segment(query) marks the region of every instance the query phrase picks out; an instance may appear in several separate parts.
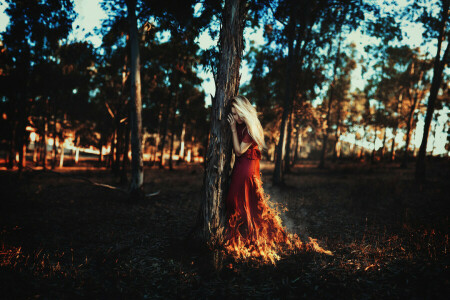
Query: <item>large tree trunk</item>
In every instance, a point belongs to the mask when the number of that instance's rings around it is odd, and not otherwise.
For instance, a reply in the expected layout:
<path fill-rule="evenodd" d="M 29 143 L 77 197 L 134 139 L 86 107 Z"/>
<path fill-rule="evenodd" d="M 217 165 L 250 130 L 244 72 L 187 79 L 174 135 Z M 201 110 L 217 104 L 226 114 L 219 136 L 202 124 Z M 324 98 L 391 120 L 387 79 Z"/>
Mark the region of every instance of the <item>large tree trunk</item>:
<path fill-rule="evenodd" d="M 446 49 L 442 58 L 440 56 L 443 39 L 446 37 L 444 36 L 450 1 L 443 1 L 442 19 L 441 22 L 437 51 L 434 63 L 434 66 L 432 83 L 428 100 L 427 110 L 426 114 L 422 140 L 418 155 L 417 164 L 416 162 L 415 178 L 421 181 L 425 180 L 426 170 L 425 160 L 427 144 L 431 121 L 433 116 L 436 100 L 442 79 L 442 74 L 448 58 L 450 45 L 450 38 L 448 41 Z"/>
<path fill-rule="evenodd" d="M 243 31 L 245 23 L 246 5 L 245 0 L 226 0 L 223 12 L 219 46 L 219 63 L 216 76 L 216 93 L 212 99 L 211 122 L 210 136 L 205 163 L 205 172 L 202 195 L 201 218 L 204 238 L 210 246 L 214 247 L 220 244 L 223 238 L 225 222 L 225 212 L 224 201 L 229 183 L 231 152 L 231 132 L 226 117 L 230 111 L 229 104 L 230 99 L 238 94 L 240 78 L 239 71 L 243 46 Z"/>
<path fill-rule="evenodd" d="M 135 199 L 142 197 L 144 193 L 143 186 L 144 179 L 143 162 L 142 135 L 142 117 L 141 112 L 142 108 L 141 97 L 140 59 L 136 14 L 136 0 L 126 0 L 127 5 L 129 26 L 130 33 L 131 67 L 130 73 L 131 77 L 130 83 L 131 89 L 131 101 L 130 105 L 131 111 L 130 115 L 131 129 L 131 147 L 132 151 L 131 174 L 131 181 L 130 188 L 131 198 Z"/>

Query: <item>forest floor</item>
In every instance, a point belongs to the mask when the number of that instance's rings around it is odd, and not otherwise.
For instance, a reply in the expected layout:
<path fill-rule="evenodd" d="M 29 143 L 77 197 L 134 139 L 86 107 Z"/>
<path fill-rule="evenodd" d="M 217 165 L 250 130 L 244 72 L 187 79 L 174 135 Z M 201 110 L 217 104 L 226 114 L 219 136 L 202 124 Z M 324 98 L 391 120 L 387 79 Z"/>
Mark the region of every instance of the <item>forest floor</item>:
<path fill-rule="evenodd" d="M 201 165 L 181 166 L 172 171 L 149 168 L 145 169 L 146 193 L 160 191 L 159 195 L 131 204 L 126 194 L 90 184 L 77 178 L 81 176 L 94 182 L 115 185 L 120 181 L 107 170 L 56 169 L 57 173 L 27 170 L 19 177 L 17 172 L 0 171 L 0 294 L 2 299 L 60 299 L 85 298 L 116 299 L 120 298 L 141 299 L 193 298 L 208 299 L 234 298 L 279 299 L 294 298 L 367 299 L 402 298 L 417 299 L 446 298 L 449 294 L 449 260 L 450 162 L 445 160 L 428 162 L 428 181 L 423 185 L 413 180 L 413 163 L 406 169 L 400 169 L 397 164 L 376 164 L 336 163 L 323 170 L 316 169 L 316 162 L 302 162 L 285 177 L 285 187 L 273 187 L 270 182 L 273 165 L 263 162 L 261 166 L 264 191 L 288 209 L 281 217 L 289 231 L 297 233 L 304 240 L 313 236 L 323 248 L 333 251 L 333 256 L 305 251 L 281 258 L 276 265 L 265 265 L 252 262 L 235 262 L 229 257 L 214 267 L 214 253 L 188 237 L 199 211 L 203 169 Z"/>

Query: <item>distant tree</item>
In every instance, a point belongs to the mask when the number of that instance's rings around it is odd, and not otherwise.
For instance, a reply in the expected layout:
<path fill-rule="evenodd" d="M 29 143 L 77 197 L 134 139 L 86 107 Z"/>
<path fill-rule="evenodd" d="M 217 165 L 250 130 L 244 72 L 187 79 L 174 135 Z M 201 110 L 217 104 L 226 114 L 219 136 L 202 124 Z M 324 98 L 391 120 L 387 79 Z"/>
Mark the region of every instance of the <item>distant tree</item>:
<path fill-rule="evenodd" d="M 351 156 L 355 158 L 360 158 L 362 150 L 362 146 L 358 146 L 358 141 L 362 140 L 361 132 L 361 127 L 363 127 L 365 122 L 364 121 L 365 104 L 367 100 L 364 93 L 357 88 L 355 91 L 351 93 L 351 99 L 349 103 L 348 112 L 345 121 L 349 133 L 354 135 L 354 140 L 352 145 L 353 149 Z M 362 131 L 365 132 L 364 128 Z"/>
<path fill-rule="evenodd" d="M 431 39 L 437 39 L 437 48 L 436 55 L 434 59 L 433 76 L 428 101 L 422 140 L 417 159 L 415 175 L 416 179 L 421 181 L 425 180 L 426 170 L 425 158 L 430 127 L 438 95 L 441 85 L 444 68 L 448 64 L 450 48 L 449 9 L 450 0 L 442 0 L 430 5 L 429 1 L 415 1 L 413 5 L 413 17 L 421 21 L 425 27 L 424 38 Z M 441 55 L 442 48 L 444 40 L 448 42 L 443 54 Z M 438 13 L 433 15 L 433 10 Z"/>
<path fill-rule="evenodd" d="M 45 102 L 49 100 L 50 94 L 40 96 L 30 88 L 37 85 L 33 84 L 34 79 L 31 75 L 36 68 L 44 63 L 51 69 L 55 71 L 54 65 L 55 53 L 61 43 L 68 35 L 75 17 L 72 2 L 68 1 L 18 1 L 6 0 L 8 6 L 5 12 L 10 17 L 10 22 L 2 36 L 8 63 L 7 85 L 7 89 L 1 92 L 11 104 L 9 114 L 10 125 L 13 133 L 11 144 L 10 153 L 19 152 L 19 171 L 23 169 L 24 164 L 27 134 L 25 129 L 28 124 L 28 117 L 31 107 L 39 100 Z M 50 97 L 51 101 L 56 100 Z"/>
<path fill-rule="evenodd" d="M 350 99 L 349 95 L 350 87 L 351 73 L 356 67 L 356 62 L 354 59 L 355 54 L 354 45 L 349 45 L 348 50 L 343 47 L 342 52 L 340 44 L 338 47 L 338 52 L 334 58 L 333 73 L 334 74 L 331 85 L 328 91 L 328 99 L 321 104 L 326 106 L 321 108 L 325 111 L 325 120 L 321 121 L 325 128 L 322 143 L 322 147 L 319 165 L 319 169 L 325 167 L 325 156 L 329 137 L 334 127 L 334 139 L 332 143 L 333 153 L 333 161 L 340 155 L 339 142 L 340 136 L 346 131 L 345 120 L 348 113 L 347 107 L 348 107 Z"/>

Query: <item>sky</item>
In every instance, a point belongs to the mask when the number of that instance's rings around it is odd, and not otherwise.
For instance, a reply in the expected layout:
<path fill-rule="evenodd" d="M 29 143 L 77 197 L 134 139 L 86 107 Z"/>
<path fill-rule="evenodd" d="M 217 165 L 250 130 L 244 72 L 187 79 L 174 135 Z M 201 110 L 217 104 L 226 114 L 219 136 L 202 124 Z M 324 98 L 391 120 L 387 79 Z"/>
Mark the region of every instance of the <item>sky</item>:
<path fill-rule="evenodd" d="M 74 0 L 74 8 L 78 15 L 73 25 L 73 31 L 69 37 L 69 41 L 78 40 L 87 40 L 97 47 L 101 46 L 101 37 L 94 34 L 94 28 L 101 26 L 101 20 L 107 17 L 106 13 L 100 6 L 100 0 Z M 428 142 L 428 151 L 432 151 L 432 145 L 435 145 L 435 154 L 446 153 L 445 146 L 447 135 L 443 130 L 446 121 L 449 117 L 450 110 L 443 111 L 439 111 L 438 123 L 436 128 L 438 133 L 435 143 L 432 136 Z M 417 24 L 409 24 L 402 29 L 406 32 L 403 42 L 413 47 L 419 47 L 422 43 L 422 36 L 423 28 Z M 357 52 L 363 54 L 365 45 L 377 43 L 376 39 L 363 35 L 360 31 L 356 31 L 346 36 L 346 43 L 355 43 Z M 243 53 L 248 52 L 250 45 L 250 41 L 253 41 L 254 46 L 261 47 L 264 43 L 262 28 L 257 30 L 246 28 L 244 34 L 246 48 Z M 199 75 L 203 80 L 202 87 L 207 95 L 205 101 L 208 106 L 211 102 L 211 97 L 215 92 L 215 86 L 214 81 L 210 72 L 201 71 Z M 202 49 L 207 49 L 217 44 L 217 40 L 212 40 L 206 30 L 195 40 Z M 362 89 L 365 84 L 365 80 L 361 76 L 361 70 L 359 66 L 352 74 L 352 89 L 358 88 Z M 9 21 L 5 13 L 5 4 L 0 1 L 0 32 L 4 31 Z M 244 60 L 241 67 L 241 84 L 244 84 L 251 79 L 251 72 Z M 422 116 L 417 125 L 417 132 L 413 141 L 417 148 L 420 146 L 424 123 Z M 396 141 L 399 145 L 403 144 L 403 135 L 397 135 Z M 342 136 L 343 140 L 353 141 L 353 135 Z M 428 50 L 433 56 L 436 48 L 432 46 L 422 51 Z M 404 6 L 407 0 L 397 0 L 400 6 Z M 385 4 L 384 8 L 387 12 L 393 7 Z M 377 148 L 382 146 L 380 140 L 376 145 Z M 388 139 L 393 135 L 388 131 Z M 362 146 L 369 147 L 373 147 L 367 144 Z M 432 123 L 432 128 L 436 124 Z"/>

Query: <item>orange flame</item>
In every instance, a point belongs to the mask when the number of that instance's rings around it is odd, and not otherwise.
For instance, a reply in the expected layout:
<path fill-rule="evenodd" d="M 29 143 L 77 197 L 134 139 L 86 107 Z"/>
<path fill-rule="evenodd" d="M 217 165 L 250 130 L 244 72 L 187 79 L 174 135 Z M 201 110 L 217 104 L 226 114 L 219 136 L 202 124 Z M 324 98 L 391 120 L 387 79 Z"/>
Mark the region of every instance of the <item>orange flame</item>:
<path fill-rule="evenodd" d="M 272 208 L 268 205 L 268 196 L 264 195 L 261 180 L 254 174 L 245 185 L 250 189 L 256 191 L 257 209 L 252 208 L 248 198 L 244 204 L 245 216 L 238 208 L 228 219 L 228 226 L 226 234 L 225 251 L 238 260 L 246 260 L 252 258 L 259 258 L 265 263 L 270 263 L 274 264 L 284 255 L 301 249 L 310 250 L 325 254 L 332 255 L 331 251 L 325 250 L 319 246 L 316 239 L 309 238 L 309 243 L 303 244 L 297 234 L 288 233 L 282 225 L 278 209 Z"/>

